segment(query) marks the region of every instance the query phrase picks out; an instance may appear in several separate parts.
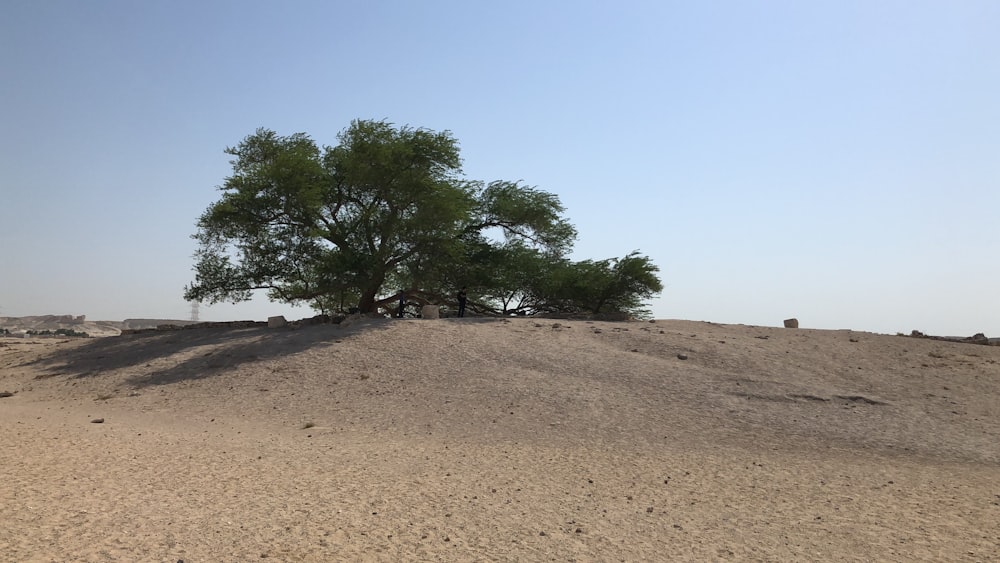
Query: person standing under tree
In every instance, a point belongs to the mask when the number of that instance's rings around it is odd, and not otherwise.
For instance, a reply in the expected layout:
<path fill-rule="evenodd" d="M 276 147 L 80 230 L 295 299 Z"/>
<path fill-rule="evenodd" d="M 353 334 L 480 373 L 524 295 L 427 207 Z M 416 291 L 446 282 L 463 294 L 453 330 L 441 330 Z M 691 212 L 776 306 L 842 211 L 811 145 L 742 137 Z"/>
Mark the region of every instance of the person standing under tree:
<path fill-rule="evenodd" d="M 403 318 L 405 313 L 406 298 L 406 294 L 403 290 L 399 290 L 397 295 L 399 300 L 396 316 L 398 318 Z"/>
<path fill-rule="evenodd" d="M 458 317 L 464 317 L 466 308 L 467 298 L 466 288 L 464 285 L 457 294 L 458 306 Z"/>

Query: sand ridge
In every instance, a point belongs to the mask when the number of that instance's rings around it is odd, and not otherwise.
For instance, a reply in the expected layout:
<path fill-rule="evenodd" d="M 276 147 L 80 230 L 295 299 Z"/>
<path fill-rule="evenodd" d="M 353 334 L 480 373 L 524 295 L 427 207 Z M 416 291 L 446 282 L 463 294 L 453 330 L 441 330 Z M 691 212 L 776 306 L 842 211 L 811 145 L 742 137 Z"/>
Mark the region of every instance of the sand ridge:
<path fill-rule="evenodd" d="M 612 323 L 519 319 L 371 320 L 347 327 L 329 325 L 289 329 L 208 329 L 82 340 L 0 340 L 0 388 L 15 394 L 0 400 L 0 478 L 11 485 L 0 492 L 0 551 L 17 560 L 284 561 L 375 560 L 1000 560 L 1000 402 L 1000 348 L 848 331 L 795 330 L 681 321 Z"/>

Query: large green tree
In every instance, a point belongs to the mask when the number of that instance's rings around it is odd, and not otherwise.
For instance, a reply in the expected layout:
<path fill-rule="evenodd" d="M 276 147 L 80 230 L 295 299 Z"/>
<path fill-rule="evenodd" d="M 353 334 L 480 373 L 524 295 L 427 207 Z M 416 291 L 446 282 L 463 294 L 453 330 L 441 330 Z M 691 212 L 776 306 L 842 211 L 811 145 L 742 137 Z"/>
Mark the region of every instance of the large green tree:
<path fill-rule="evenodd" d="M 553 270 L 547 291 L 550 305 L 553 309 L 584 312 L 594 314 L 616 312 L 625 312 L 641 318 L 650 314 L 644 303 L 663 289 L 657 273 L 659 269 L 651 260 L 635 251 L 623 257 L 596 261 L 590 260 L 563 263 Z"/>
<path fill-rule="evenodd" d="M 267 290 L 271 299 L 292 303 L 308 303 L 326 309 L 339 300 L 355 301 L 363 313 L 391 300 L 396 288 L 440 302 L 458 286 L 467 284 L 475 256 L 516 244 L 553 257 L 565 253 L 575 237 L 575 229 L 560 215 L 564 211 L 557 196 L 511 181 L 475 182 L 462 179 L 458 143 L 449 132 L 394 126 L 388 122 L 357 120 L 338 135 L 338 146 L 321 148 L 304 133 L 284 137 L 263 128 L 226 151 L 233 156 L 233 171 L 221 187 L 222 195 L 198 220 L 195 281 L 186 288 L 185 299 L 211 302 L 248 300 L 255 290 Z"/>
<path fill-rule="evenodd" d="M 473 273 L 474 289 L 481 302 L 476 303 L 483 312 L 502 314 L 572 313 L 590 315 L 606 313 L 626 313 L 638 317 L 649 316 L 647 301 L 664 289 L 658 275 L 659 268 L 648 258 L 634 251 L 622 258 L 574 261 L 518 243 L 487 248 L 470 263 L 469 272 Z"/>

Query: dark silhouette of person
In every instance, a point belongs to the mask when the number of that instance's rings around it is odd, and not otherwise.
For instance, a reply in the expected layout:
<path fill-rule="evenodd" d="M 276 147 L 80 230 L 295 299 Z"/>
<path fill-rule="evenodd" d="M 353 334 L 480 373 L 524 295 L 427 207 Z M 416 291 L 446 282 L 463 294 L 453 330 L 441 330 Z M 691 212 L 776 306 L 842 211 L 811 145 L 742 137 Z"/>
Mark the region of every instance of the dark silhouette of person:
<path fill-rule="evenodd" d="M 406 295 L 401 289 L 398 294 L 399 302 L 398 307 L 396 315 L 397 318 L 403 318 L 405 310 Z"/>
<path fill-rule="evenodd" d="M 466 288 L 464 285 L 457 294 L 458 306 L 458 317 L 464 317 L 466 308 L 467 298 Z"/>

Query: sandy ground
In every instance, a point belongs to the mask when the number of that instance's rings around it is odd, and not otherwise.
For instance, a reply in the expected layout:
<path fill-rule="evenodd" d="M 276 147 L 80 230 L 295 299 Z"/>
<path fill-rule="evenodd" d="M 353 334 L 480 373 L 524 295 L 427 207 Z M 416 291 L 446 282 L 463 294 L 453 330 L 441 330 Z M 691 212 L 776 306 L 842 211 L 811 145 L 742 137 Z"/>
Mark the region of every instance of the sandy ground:
<path fill-rule="evenodd" d="M 1000 561 L 1000 348 L 857 332 L 752 327 L 683 321 L 611 323 L 525 319 L 445 319 L 441 320 L 369 320 L 346 327 L 206 329 L 83 340 L 0 339 L 0 390 L 14 394 L 0 400 L 0 557 L 4 561 L 517 561 Z"/>

